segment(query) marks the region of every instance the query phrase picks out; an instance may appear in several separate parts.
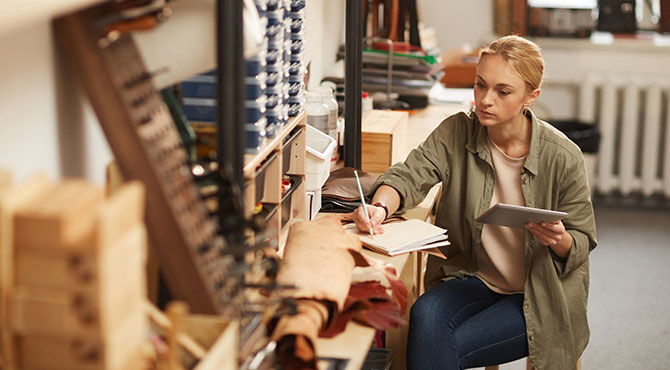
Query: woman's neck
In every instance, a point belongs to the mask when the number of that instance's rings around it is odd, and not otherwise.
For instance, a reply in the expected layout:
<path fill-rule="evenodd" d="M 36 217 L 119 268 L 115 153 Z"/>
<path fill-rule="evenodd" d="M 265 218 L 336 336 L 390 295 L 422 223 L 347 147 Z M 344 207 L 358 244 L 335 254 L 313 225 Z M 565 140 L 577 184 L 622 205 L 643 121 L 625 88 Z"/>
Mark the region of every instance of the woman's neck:
<path fill-rule="evenodd" d="M 527 155 L 530 147 L 530 142 L 532 131 L 531 124 L 531 119 L 522 113 L 510 122 L 504 124 L 487 127 L 488 134 L 492 141 L 509 157 L 518 158 Z"/>

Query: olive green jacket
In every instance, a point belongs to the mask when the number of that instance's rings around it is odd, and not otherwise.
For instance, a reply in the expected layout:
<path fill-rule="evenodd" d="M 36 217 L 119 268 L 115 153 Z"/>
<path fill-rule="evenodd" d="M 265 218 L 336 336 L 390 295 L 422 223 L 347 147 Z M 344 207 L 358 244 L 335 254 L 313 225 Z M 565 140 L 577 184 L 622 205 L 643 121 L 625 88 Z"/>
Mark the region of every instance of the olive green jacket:
<path fill-rule="evenodd" d="M 596 245 L 594 216 L 582 153 L 579 148 L 562 133 L 529 112 L 532 122 L 530 149 L 520 175 L 522 190 L 527 206 L 568 212 L 568 216 L 563 220 L 566 230 L 572 235 L 574 242 L 567 258 L 563 259 L 554 254 L 550 248 L 540 245 L 530 232 L 525 230 L 525 264 L 526 274 L 523 309 L 526 322 L 530 361 L 533 368 L 548 369 L 574 369 L 577 361 L 588 343 L 590 333 L 587 322 L 587 298 L 589 283 L 589 253 Z M 451 245 L 443 250 L 449 258 L 445 261 L 429 255 L 426 274 L 426 287 L 430 288 L 442 279 L 472 276 L 478 269 L 478 255 L 481 245 L 482 224 L 474 220 L 489 208 L 494 188 L 495 176 L 485 127 L 480 124 L 475 113 L 459 113 L 445 119 L 418 148 L 411 151 L 404 163 L 397 163 L 380 176 L 372 187 L 372 194 L 382 184 L 390 185 L 398 191 L 401 197 L 401 210 L 416 206 L 436 183 L 442 182 L 442 190 L 434 223 L 447 229 Z"/>

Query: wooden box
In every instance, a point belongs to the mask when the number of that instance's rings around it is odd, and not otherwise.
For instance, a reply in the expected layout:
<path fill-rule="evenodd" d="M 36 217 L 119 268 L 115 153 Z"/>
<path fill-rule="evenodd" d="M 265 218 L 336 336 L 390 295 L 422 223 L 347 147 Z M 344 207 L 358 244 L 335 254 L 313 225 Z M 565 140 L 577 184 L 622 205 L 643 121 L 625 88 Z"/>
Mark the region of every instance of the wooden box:
<path fill-rule="evenodd" d="M 165 338 L 168 346 L 167 351 L 158 354 L 157 362 L 178 362 L 180 366 L 190 369 L 203 370 L 238 369 L 239 323 L 219 316 L 196 314 L 188 314 L 188 306 L 182 302 L 173 302 L 168 305 L 166 314 L 161 311 L 149 302 L 146 302 L 145 309 L 149 316 L 152 330 Z"/>
<path fill-rule="evenodd" d="M 404 160 L 407 154 L 406 143 L 406 134 L 408 118 L 408 112 L 377 110 L 372 110 L 363 117 L 362 124 L 361 154 L 362 170 L 371 173 L 382 173 L 389 167 L 395 163 Z"/>
<path fill-rule="evenodd" d="M 61 183 L 56 184 L 36 197 L 29 203 L 17 209 L 14 220 L 14 243 L 17 249 L 26 246 L 30 247 L 47 249 L 78 246 L 82 243 L 91 244 L 90 231 L 93 225 L 95 212 L 102 201 L 104 195 L 102 189 L 83 180 L 67 180 Z"/>
<path fill-rule="evenodd" d="M 123 321 L 111 332 L 100 335 L 79 335 L 61 336 L 41 335 L 19 336 L 17 342 L 20 369 L 39 370 L 45 369 L 58 370 L 112 370 L 141 369 L 139 361 L 129 361 L 137 357 L 137 351 L 146 341 L 148 326 L 147 316 L 142 306 L 138 306 L 133 312 L 129 313 Z"/>
<path fill-rule="evenodd" d="M 119 272 L 116 279 L 106 277 L 98 290 L 93 291 L 32 286 L 20 286 L 16 288 L 13 307 L 13 327 L 16 333 L 24 335 L 59 335 L 92 334 L 112 331 L 122 322 L 129 313 L 141 306 L 146 296 L 146 283 L 143 266 L 137 259 L 119 267 Z"/>
<path fill-rule="evenodd" d="M 136 282 L 128 280 L 127 276 L 130 272 L 134 278 L 142 272 L 146 263 L 147 243 L 147 231 L 143 225 L 138 225 L 117 236 L 117 240 L 101 250 L 96 250 L 92 248 L 83 249 L 54 249 L 48 252 L 24 248 L 17 250 L 15 261 L 15 270 L 16 282 L 18 286 L 31 286 L 68 289 L 83 291 L 98 292 L 105 289 L 108 294 L 116 286 L 122 285 L 119 279 L 126 280 L 129 285 Z"/>

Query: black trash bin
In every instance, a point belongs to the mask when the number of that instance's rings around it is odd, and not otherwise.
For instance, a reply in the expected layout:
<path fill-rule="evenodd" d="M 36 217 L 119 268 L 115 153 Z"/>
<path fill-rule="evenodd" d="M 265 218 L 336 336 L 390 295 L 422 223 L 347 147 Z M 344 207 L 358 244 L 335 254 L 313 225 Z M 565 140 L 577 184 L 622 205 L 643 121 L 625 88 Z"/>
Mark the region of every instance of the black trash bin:
<path fill-rule="evenodd" d="M 587 124 L 582 122 L 569 120 L 560 120 L 556 121 L 549 121 L 549 123 L 565 134 L 569 138 L 578 145 L 583 153 L 597 153 L 599 148 L 600 138 L 601 136 L 599 126 L 595 124 Z"/>

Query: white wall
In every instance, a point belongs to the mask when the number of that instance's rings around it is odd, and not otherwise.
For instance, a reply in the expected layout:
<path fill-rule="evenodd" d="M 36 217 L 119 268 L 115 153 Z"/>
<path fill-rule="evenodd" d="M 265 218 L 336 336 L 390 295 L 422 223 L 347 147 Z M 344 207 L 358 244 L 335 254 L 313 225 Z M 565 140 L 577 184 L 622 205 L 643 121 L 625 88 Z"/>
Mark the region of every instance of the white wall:
<path fill-rule="evenodd" d="M 330 0 L 307 0 L 306 5 L 306 59 L 311 61 L 311 71 L 308 89 L 318 86 L 321 80 L 327 73 L 329 69 L 334 64 L 339 45 L 343 44 L 345 39 L 345 9 L 346 2 L 339 0 L 334 1 Z"/>
<path fill-rule="evenodd" d="M 426 26 L 435 28 L 438 41 L 438 47 L 444 51 L 458 47 L 468 43 L 471 47 L 476 48 L 494 39 L 493 24 L 493 1 L 489 0 L 450 1 L 438 0 L 418 0 L 418 8 L 419 18 Z"/>
<path fill-rule="evenodd" d="M 45 171 L 54 179 L 66 176 L 86 177 L 97 183 L 103 184 L 105 166 L 113 157 L 95 116 L 85 96 L 53 38 L 53 34 L 49 21 L 40 20 L 0 34 L 0 48 L 3 56 L 0 61 L 0 167 L 11 170 L 16 182 L 21 182 L 38 171 Z M 328 67 L 334 63 L 337 47 L 344 41 L 344 1 L 308 0 L 307 5 L 307 55 L 312 61 L 312 76 L 309 87 L 317 86 Z"/>
<path fill-rule="evenodd" d="M 0 48 L 3 56 L 0 60 L 0 80 L 2 84 L 0 90 L 0 167 L 11 170 L 15 179 L 21 181 L 38 171 L 44 171 L 54 178 L 65 176 L 83 176 L 100 183 L 104 180 L 104 166 L 99 166 L 112 158 L 97 123 L 81 96 L 80 91 L 67 67 L 61 62 L 54 43 L 50 26 L 46 21 L 4 34 L 0 39 Z"/>

